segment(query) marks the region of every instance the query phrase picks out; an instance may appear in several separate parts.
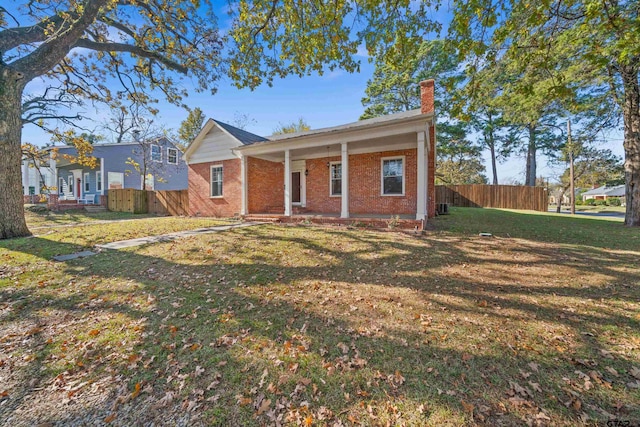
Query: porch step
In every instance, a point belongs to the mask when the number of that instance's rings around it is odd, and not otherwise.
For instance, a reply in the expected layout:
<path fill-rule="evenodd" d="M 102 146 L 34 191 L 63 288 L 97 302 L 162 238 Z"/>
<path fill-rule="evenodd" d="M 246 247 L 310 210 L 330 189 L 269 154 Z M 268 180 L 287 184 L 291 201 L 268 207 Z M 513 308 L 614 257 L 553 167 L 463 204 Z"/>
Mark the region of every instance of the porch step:
<path fill-rule="evenodd" d="M 281 222 L 281 220 L 280 216 L 270 215 L 265 215 L 254 214 L 250 215 L 246 215 L 242 217 L 246 221 L 264 222 L 277 223 Z"/>
<path fill-rule="evenodd" d="M 84 208 L 88 213 L 93 213 L 106 212 L 107 210 L 107 208 L 103 206 L 97 205 L 85 205 Z"/>
<path fill-rule="evenodd" d="M 297 206 L 293 206 L 293 213 L 298 215 L 305 214 L 309 213 L 311 211 L 305 207 Z"/>
<path fill-rule="evenodd" d="M 264 213 L 272 214 L 276 214 L 283 215 L 284 212 L 284 208 L 281 206 L 268 206 L 263 210 L 265 211 Z"/>

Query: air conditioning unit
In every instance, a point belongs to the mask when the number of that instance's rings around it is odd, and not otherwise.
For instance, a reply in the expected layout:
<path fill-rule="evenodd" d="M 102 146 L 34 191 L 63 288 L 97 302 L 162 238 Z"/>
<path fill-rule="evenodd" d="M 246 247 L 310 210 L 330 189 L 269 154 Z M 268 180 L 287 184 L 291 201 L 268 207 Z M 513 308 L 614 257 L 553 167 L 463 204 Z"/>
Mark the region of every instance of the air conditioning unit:
<path fill-rule="evenodd" d="M 437 211 L 438 215 L 444 215 L 449 214 L 449 204 L 447 203 L 438 203 L 437 206 Z"/>

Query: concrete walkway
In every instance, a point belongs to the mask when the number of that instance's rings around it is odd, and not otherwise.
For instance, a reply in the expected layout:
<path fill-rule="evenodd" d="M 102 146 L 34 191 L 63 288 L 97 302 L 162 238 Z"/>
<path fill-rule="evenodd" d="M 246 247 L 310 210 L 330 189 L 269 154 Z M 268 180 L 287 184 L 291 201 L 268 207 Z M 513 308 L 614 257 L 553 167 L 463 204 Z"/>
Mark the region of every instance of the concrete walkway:
<path fill-rule="evenodd" d="M 116 250 L 126 248 L 139 246 L 147 244 L 159 243 L 172 241 L 180 238 L 225 231 L 230 229 L 246 227 L 264 224 L 263 222 L 246 222 L 227 225 L 202 228 L 177 232 L 161 235 L 145 237 L 108 243 L 94 246 L 99 250 L 95 252 L 91 251 L 85 251 L 64 255 L 54 256 L 53 260 L 61 262 L 91 256 L 98 254 L 101 249 L 112 249 Z"/>
<path fill-rule="evenodd" d="M 179 238 L 219 232 L 231 229 L 253 226 L 263 224 L 262 222 L 244 222 L 246 223 L 241 223 L 203 228 L 191 230 L 176 232 L 162 235 L 145 237 L 108 243 L 106 244 L 96 245 L 97 248 L 102 249 L 120 249 L 156 243 L 168 242 Z"/>

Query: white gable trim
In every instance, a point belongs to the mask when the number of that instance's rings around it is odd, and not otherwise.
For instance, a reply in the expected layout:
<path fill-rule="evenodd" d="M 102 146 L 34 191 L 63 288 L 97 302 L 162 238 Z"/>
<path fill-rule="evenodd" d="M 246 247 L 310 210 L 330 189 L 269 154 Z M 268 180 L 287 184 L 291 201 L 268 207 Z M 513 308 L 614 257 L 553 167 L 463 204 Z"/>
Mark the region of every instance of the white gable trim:
<path fill-rule="evenodd" d="M 203 127 L 199 133 L 196 137 L 187 148 L 184 153 L 182 158 L 185 162 L 189 163 L 189 158 L 193 152 L 197 150 L 204 138 L 211 130 L 216 124 L 212 119 L 208 119 L 207 123 Z"/>
<path fill-rule="evenodd" d="M 243 145 L 238 139 L 218 124 L 213 119 L 209 119 L 200 132 L 186 150 L 183 156 L 183 160 L 189 164 L 203 163 L 215 161 L 220 161 L 238 158 L 241 157 L 232 150 Z M 214 129 L 218 130 L 228 138 L 230 138 L 231 146 L 226 149 L 219 150 L 219 152 L 213 155 L 198 156 L 197 154 L 203 147 L 203 143 Z"/>

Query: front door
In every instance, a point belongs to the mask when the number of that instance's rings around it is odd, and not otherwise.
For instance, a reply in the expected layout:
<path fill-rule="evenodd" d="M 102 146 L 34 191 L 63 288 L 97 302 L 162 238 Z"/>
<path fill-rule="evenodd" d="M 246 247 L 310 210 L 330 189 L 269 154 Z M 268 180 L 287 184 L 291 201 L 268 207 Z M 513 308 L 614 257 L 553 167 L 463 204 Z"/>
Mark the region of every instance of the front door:
<path fill-rule="evenodd" d="M 301 202 L 301 172 L 292 172 L 292 177 L 291 181 L 292 189 L 292 203 L 295 203 L 300 204 Z"/>
<path fill-rule="evenodd" d="M 82 182 L 81 179 L 77 179 L 76 182 L 76 198 L 80 198 L 82 194 L 81 191 L 82 186 Z"/>

